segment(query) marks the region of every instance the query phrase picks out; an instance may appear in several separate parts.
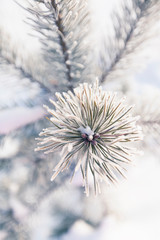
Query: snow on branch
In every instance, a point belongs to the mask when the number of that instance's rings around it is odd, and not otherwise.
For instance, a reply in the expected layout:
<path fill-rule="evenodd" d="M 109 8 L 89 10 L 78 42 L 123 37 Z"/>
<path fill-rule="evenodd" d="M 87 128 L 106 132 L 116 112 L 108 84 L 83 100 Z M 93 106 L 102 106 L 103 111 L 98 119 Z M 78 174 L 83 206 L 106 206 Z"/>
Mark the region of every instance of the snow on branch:
<path fill-rule="evenodd" d="M 23 69 L 19 67 L 19 68 L 12 64 L 4 58 L 3 58 L 1 54 L 0 55 L 0 97 L 1 95 L 0 107 L 1 111 L 3 109 L 17 107 L 21 106 L 32 107 L 38 105 L 40 106 L 43 103 L 47 101 L 50 91 L 42 84 L 34 80 L 31 75 L 25 73 Z"/>
<path fill-rule="evenodd" d="M 114 36 L 108 39 L 104 39 L 103 46 L 102 51 L 101 49 L 99 60 L 100 64 L 101 74 L 100 79 L 101 83 L 119 78 L 123 78 L 130 74 L 136 70 L 142 68 L 147 58 L 153 55 L 152 51 L 157 39 L 156 38 L 160 31 L 158 24 L 160 17 L 159 13 L 160 11 L 160 1 L 154 0 L 133 0 L 123 2 L 121 14 L 119 13 L 114 13 L 112 17 L 113 21 L 114 29 Z"/>
<path fill-rule="evenodd" d="M 32 7 L 28 9 L 32 14 L 36 15 L 36 19 L 32 19 L 31 23 L 36 31 L 40 32 L 40 37 L 39 37 L 43 44 L 44 48 L 44 52 L 46 60 L 50 63 L 50 67 L 54 69 L 54 76 L 58 82 L 62 85 L 67 85 L 67 89 L 72 89 L 76 84 L 84 79 L 84 77 L 87 82 L 89 75 L 89 48 L 87 43 L 90 19 L 89 18 L 87 4 L 86 0 L 75 0 L 77 1 L 69 0 L 64 1 L 60 0 L 51 0 L 47 1 L 37 1 L 37 5 Z"/>

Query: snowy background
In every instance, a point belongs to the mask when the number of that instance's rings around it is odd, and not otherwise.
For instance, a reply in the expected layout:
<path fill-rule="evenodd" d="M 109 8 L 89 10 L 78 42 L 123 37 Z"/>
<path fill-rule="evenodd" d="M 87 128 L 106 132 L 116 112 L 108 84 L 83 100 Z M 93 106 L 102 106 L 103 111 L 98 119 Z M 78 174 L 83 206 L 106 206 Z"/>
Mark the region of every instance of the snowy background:
<path fill-rule="evenodd" d="M 109 187 L 103 186 L 102 196 L 92 197 L 85 199 L 85 194 L 82 198 L 76 188 L 80 185 L 78 177 L 73 183 L 73 190 L 68 182 L 56 190 L 52 196 L 44 200 L 42 204 L 38 200 L 35 204 L 38 209 L 36 213 L 34 213 L 17 200 L 17 182 L 27 180 L 28 174 L 25 168 L 25 156 L 21 157 L 22 161 L 16 159 L 13 165 L 14 170 L 11 175 L 6 176 L 2 169 L 0 172 L 1 183 L 5 182 L 12 193 L 8 196 L 10 205 L 14 213 L 14 217 L 21 220 L 23 226 L 19 226 L 20 231 L 25 231 L 25 225 L 29 223 L 29 228 L 31 232 L 30 238 L 34 240 L 46 240 L 50 239 L 73 240 L 135 240 L 160 240 L 160 234 L 160 156 L 159 145 L 151 141 L 149 147 L 145 148 L 144 155 L 136 157 L 134 164 L 128 171 L 128 179 L 121 181 L 119 185 Z M 30 26 L 25 23 L 28 14 L 22 9 L 12 0 L 1 0 L 0 5 L 0 42 L 3 55 L 11 61 L 14 60 L 14 52 L 16 52 L 16 66 L 22 66 L 31 71 L 34 76 L 41 75 L 40 80 L 43 84 L 43 78 L 45 71 L 45 65 L 41 52 L 41 45 L 37 38 L 32 36 L 33 32 Z M 0 108 L 0 136 L 9 135 L 0 142 L 0 157 L 2 165 L 10 157 L 15 156 L 20 149 L 20 142 L 12 136 L 12 131 L 41 118 L 45 115 L 41 102 L 32 108 L 16 104 L 12 106 L 13 99 L 16 103 L 22 100 L 28 101 L 37 94 L 37 86 L 33 89 L 31 84 L 28 80 L 28 85 L 24 85 L 22 90 L 15 86 L 16 79 L 13 72 L 12 79 L 2 66 L 0 69 L 0 106 L 5 106 Z M 160 86 L 160 59 L 158 55 L 159 51 L 158 47 L 150 46 L 150 50 L 152 54 L 147 63 L 138 73 L 134 74 L 126 84 L 130 89 L 129 93 L 133 95 L 141 92 L 145 93 L 146 100 L 154 96 L 158 104 L 160 100 L 159 90 Z M 110 13 L 114 8 L 119 6 L 120 0 L 115 0 L 111 2 L 103 0 L 96 1 L 90 0 L 91 4 L 92 21 L 94 26 L 93 33 L 94 45 L 99 46 L 101 35 L 105 34 L 104 28 L 108 18 L 108 27 L 111 20 Z M 54 234 L 50 237 L 50 233 L 56 231 L 64 223 L 70 228 L 58 235 Z M 17 239 L 15 238 L 6 238 L 7 234 L 3 224 L 0 228 L 0 239 Z M 71 214 L 75 217 L 74 221 L 67 223 Z M 54 203 L 54 208 L 50 209 L 50 202 Z M 51 170 L 47 173 L 49 182 Z M 0 196 L 0 205 L 3 206 L 2 199 Z M 27 5 L 25 1 L 21 1 L 21 4 Z M 28 91 L 32 91 L 32 94 L 27 95 Z M 4 194 L 4 189 L 1 188 L 0 191 Z M 113 89 L 112 84 L 107 87 Z M 19 95 L 23 89 L 23 96 Z M 83 200 L 83 206 L 80 204 Z"/>

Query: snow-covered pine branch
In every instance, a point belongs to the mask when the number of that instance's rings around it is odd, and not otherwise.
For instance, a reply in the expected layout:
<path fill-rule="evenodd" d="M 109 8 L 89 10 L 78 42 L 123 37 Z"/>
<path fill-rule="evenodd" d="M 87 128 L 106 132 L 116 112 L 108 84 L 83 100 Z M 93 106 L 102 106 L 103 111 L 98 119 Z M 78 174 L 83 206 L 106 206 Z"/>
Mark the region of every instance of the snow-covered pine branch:
<path fill-rule="evenodd" d="M 109 36 L 103 39 L 102 47 L 100 51 L 99 58 L 99 62 L 101 71 L 100 78 L 100 82 L 110 81 L 110 80 L 126 78 L 128 76 L 132 73 L 144 66 L 144 64 L 148 58 L 153 56 L 153 45 L 158 47 L 158 43 L 156 46 L 156 38 L 158 34 L 160 34 L 159 24 L 160 14 L 159 16 L 160 8 L 160 1 L 154 0 L 132 0 L 123 2 L 121 12 L 114 12 L 112 16 L 113 22 L 113 36 Z"/>
<path fill-rule="evenodd" d="M 1 98 L 0 105 L 0 110 L 9 108 L 18 107 L 28 107 L 41 106 L 48 98 L 50 92 L 48 88 L 47 88 L 41 83 L 34 80 L 30 74 L 25 73 L 25 72 L 22 67 L 17 67 L 13 64 L 12 64 L 8 61 L 0 54 L 0 94 Z"/>
<path fill-rule="evenodd" d="M 79 82 L 85 81 L 89 81 L 90 77 L 90 67 L 91 65 L 88 40 L 89 25 L 90 21 L 88 13 L 87 0 L 76 0 L 78 1 L 68 0 L 64 1 L 58 0 L 51 0 L 47 1 L 37 1 L 37 5 L 27 9 L 29 11 L 37 17 L 31 19 L 31 23 L 35 30 L 40 33 L 40 39 L 43 44 L 45 58 L 49 64 L 50 68 L 54 68 L 54 78 L 62 88 L 72 89 Z"/>

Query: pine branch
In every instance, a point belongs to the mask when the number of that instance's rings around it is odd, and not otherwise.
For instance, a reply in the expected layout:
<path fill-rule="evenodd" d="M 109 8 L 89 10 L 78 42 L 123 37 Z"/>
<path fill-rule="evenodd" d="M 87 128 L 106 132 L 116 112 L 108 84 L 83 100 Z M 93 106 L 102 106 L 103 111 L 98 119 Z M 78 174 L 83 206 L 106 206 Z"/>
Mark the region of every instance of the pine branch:
<path fill-rule="evenodd" d="M 2 28 L 0 28 L 0 36 L 1 34 L 0 43 L 0 68 L 2 69 L 1 74 L 3 74 L 3 70 L 6 74 L 6 78 L 8 73 L 8 82 L 9 80 L 9 72 L 10 74 L 10 78 L 12 78 L 11 74 L 17 75 L 17 78 L 28 78 L 31 82 L 40 87 L 44 92 L 49 93 L 53 93 L 56 89 L 56 87 L 53 88 L 49 81 L 47 81 L 48 79 L 49 72 L 46 73 L 46 68 L 44 73 L 42 66 L 46 67 L 44 62 L 43 62 L 41 57 L 36 58 L 32 55 L 28 55 L 26 59 L 23 54 L 20 55 L 22 52 L 25 47 L 23 44 L 19 46 L 12 42 L 12 39 L 10 35 Z"/>
<path fill-rule="evenodd" d="M 69 61 L 69 57 L 67 45 L 65 39 L 65 31 L 62 20 L 60 14 L 61 13 L 57 14 L 57 17 L 55 22 L 59 33 L 59 38 L 60 44 L 62 48 L 62 50 L 64 57 L 64 62 L 66 66 L 67 70 L 67 77 L 69 82 L 70 82 L 72 78 L 71 77 L 71 68 L 69 64 L 67 64 L 67 61 Z M 58 5 L 55 0 L 51 0 L 51 5 L 52 3 L 53 8 L 55 11 L 55 13 L 58 13 L 59 11 Z"/>
<path fill-rule="evenodd" d="M 62 87 L 67 86 L 67 88 L 71 89 L 76 86 L 77 82 L 84 81 L 88 81 L 91 77 L 89 73 L 91 64 L 90 63 L 90 59 L 88 43 L 87 44 L 89 25 L 89 19 L 87 7 L 86 0 L 79 0 L 75 1 L 71 0 L 61 1 L 50 0 L 48 1 L 35 1 L 38 2 L 42 2 L 37 4 L 37 7 L 33 6 L 27 10 L 36 16 L 36 20 L 32 18 L 32 25 L 36 31 L 38 31 L 41 35 L 40 39 L 43 44 L 45 57 L 47 61 L 54 70 L 54 76 L 56 80 Z"/>
<path fill-rule="evenodd" d="M 157 29 L 159 20 L 160 2 L 156 0 L 145 0 L 141 1 L 137 0 L 133 0 L 128 3 L 127 1 L 124 3 L 122 13 L 123 11 L 123 17 L 121 17 L 117 14 L 113 14 L 114 30 L 114 42 L 113 37 L 107 41 L 104 39 L 104 47 L 100 54 L 100 67 L 102 72 L 100 78 L 101 82 L 113 80 L 117 78 L 124 78 L 128 73 L 130 74 L 141 67 L 149 56 L 152 56 L 152 49 L 150 52 L 150 45 L 152 42 L 152 46 L 155 44 L 157 35 L 159 30 Z"/>
<path fill-rule="evenodd" d="M 31 75 L 26 73 L 23 68 L 19 67 L 17 67 L 8 61 L 0 54 L 0 94 L 1 98 L 0 105 L 0 109 L 12 108 L 14 107 L 21 106 L 34 107 L 32 106 L 42 105 L 42 103 L 46 102 L 50 94 L 50 90 L 47 88 L 41 83 L 33 79 Z"/>

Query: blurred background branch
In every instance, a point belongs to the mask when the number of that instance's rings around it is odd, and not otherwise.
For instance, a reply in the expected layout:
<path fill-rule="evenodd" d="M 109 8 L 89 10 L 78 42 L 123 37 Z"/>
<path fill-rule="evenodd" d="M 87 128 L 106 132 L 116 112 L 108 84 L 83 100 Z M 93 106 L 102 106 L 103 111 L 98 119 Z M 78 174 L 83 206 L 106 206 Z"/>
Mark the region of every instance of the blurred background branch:
<path fill-rule="evenodd" d="M 126 78 L 130 75 L 135 73 L 135 71 L 139 71 L 152 56 L 153 58 L 153 44 L 156 49 L 159 44 L 159 38 L 160 28 L 159 24 L 160 16 L 160 2 L 156 0 L 135 0 L 131 1 L 124 1 L 121 8 L 121 12 L 114 11 L 111 16 L 113 23 L 113 33 L 111 37 L 107 35 L 103 40 L 102 45 L 104 46 L 100 50 L 99 60 L 101 72 L 100 79 L 101 82 L 114 80 L 118 78 L 119 79 Z"/>

